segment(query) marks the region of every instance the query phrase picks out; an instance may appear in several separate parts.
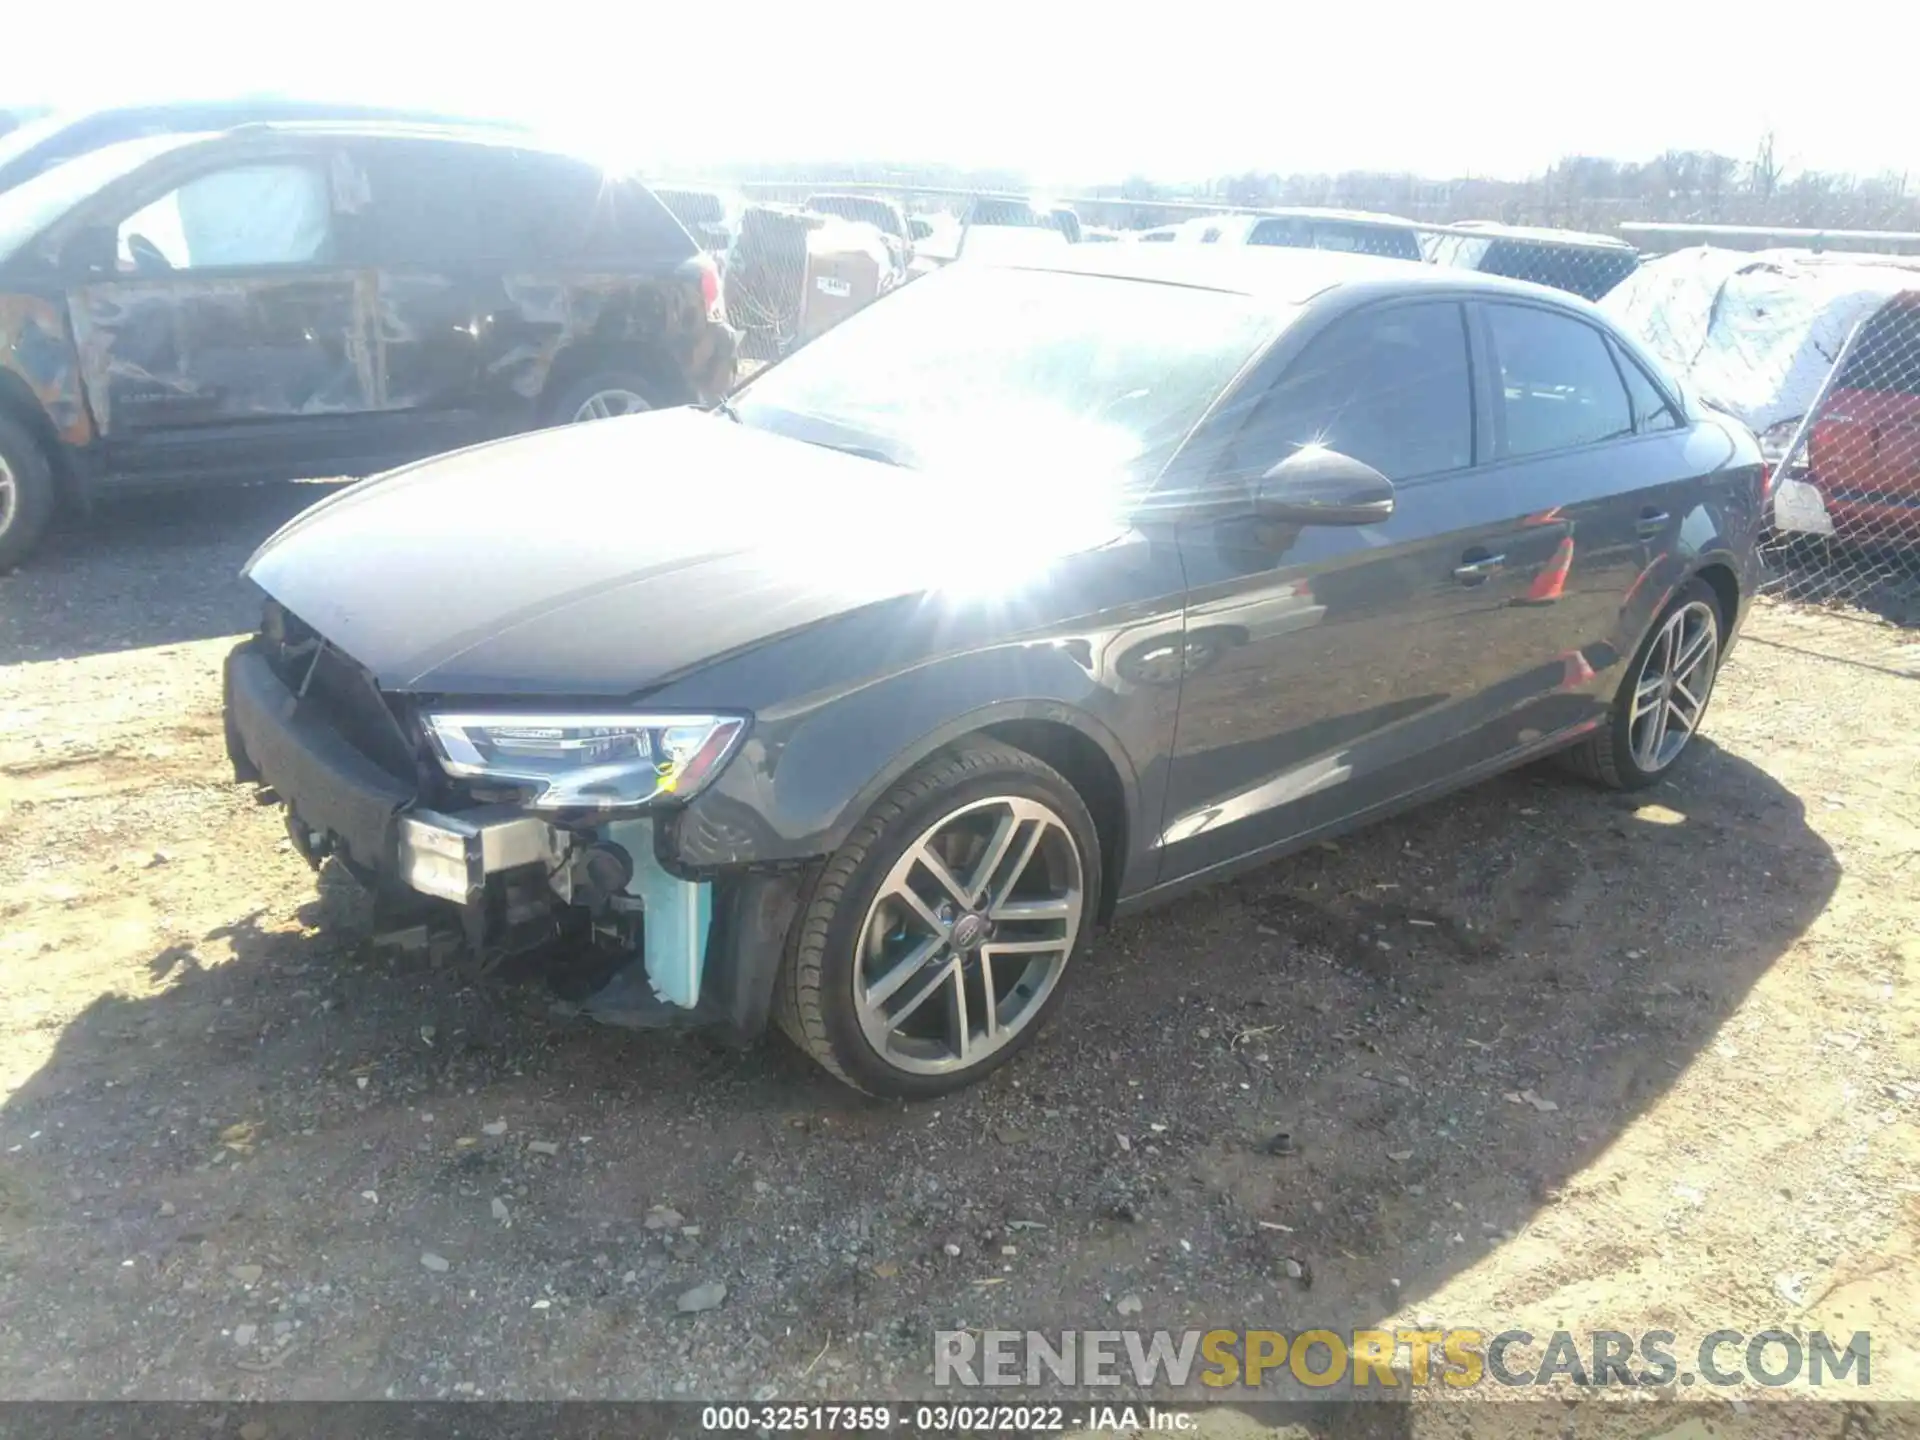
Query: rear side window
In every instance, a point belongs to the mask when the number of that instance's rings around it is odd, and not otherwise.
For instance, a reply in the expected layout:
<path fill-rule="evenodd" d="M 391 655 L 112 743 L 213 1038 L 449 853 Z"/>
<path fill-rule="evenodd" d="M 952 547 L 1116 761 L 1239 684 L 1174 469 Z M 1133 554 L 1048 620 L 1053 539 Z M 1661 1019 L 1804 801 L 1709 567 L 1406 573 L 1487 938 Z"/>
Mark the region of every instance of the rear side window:
<path fill-rule="evenodd" d="M 491 254 L 520 262 L 553 263 L 634 260 L 680 260 L 692 257 L 698 249 L 684 228 L 646 187 L 635 180 L 611 177 L 592 165 L 563 156 L 504 151 L 493 156 L 479 205 L 483 241 Z"/>
<path fill-rule="evenodd" d="M 353 219 L 355 257 L 374 264 L 437 267 L 477 259 L 484 253 L 478 226 L 487 155 L 465 148 L 398 142 L 366 146 L 356 157 L 366 177 L 367 203 Z"/>
<path fill-rule="evenodd" d="M 1581 446 L 1631 434 L 1634 426 L 1627 390 L 1601 331 L 1573 317 L 1526 306 L 1487 303 L 1484 307 L 1498 386 L 1498 454 L 1513 458 Z"/>
<path fill-rule="evenodd" d="M 587 163 L 562 157 L 475 145 L 395 142 L 364 146 L 359 158 L 366 172 L 369 203 L 354 221 L 355 247 L 370 263 L 443 266 L 467 262 L 524 265 L 687 259 L 697 251 L 692 238 L 659 200 L 636 181 L 609 178 Z"/>
<path fill-rule="evenodd" d="M 1610 347 L 1629 391 L 1636 428 L 1643 433 L 1679 428 L 1680 420 L 1667 397 L 1635 359 L 1616 344 Z"/>
<path fill-rule="evenodd" d="M 1920 311 L 1896 302 L 1882 306 L 1866 323 L 1836 384 L 1840 388 L 1920 395 Z"/>
<path fill-rule="evenodd" d="M 1292 364 L 1256 414 L 1236 457 L 1237 471 L 1264 470 L 1304 446 L 1318 443 L 1367 463 L 1397 482 L 1464 468 L 1473 462 L 1472 390 L 1466 332 L 1461 307 L 1451 302 L 1429 302 L 1377 308 L 1340 320 L 1313 341 Z"/>

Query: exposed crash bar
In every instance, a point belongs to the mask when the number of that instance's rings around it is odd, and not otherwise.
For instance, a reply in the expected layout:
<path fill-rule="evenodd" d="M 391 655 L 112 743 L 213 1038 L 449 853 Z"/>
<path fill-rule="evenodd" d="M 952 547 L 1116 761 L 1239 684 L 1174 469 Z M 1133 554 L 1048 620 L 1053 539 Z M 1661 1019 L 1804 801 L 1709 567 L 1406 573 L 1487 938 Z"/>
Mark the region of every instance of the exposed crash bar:
<path fill-rule="evenodd" d="M 553 866 L 563 861 L 569 845 L 564 835 L 540 820 L 508 805 L 471 811 L 459 816 L 417 809 L 400 817 L 397 842 L 399 877 L 414 890 L 463 905 L 479 900 L 484 891 L 487 875 L 536 863 Z"/>

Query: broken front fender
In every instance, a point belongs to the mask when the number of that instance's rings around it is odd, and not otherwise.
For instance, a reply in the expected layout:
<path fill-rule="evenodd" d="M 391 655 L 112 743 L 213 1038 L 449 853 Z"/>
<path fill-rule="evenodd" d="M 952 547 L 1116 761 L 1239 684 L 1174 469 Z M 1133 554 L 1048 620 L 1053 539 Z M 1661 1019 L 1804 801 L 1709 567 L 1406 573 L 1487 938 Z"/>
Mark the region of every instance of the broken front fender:
<path fill-rule="evenodd" d="M 0 388 L 24 392 L 14 398 L 29 400 L 48 419 L 62 444 L 82 448 L 95 440 L 95 430 L 85 400 L 79 360 L 69 334 L 63 302 L 35 294 L 0 294 L 0 383 Z"/>

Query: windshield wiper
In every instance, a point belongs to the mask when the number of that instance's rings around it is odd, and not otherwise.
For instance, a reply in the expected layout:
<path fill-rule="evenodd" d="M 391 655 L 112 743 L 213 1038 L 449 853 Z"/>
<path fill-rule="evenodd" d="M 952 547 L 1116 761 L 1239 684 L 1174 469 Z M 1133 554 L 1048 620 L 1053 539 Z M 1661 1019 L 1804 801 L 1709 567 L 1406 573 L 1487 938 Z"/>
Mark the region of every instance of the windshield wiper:
<path fill-rule="evenodd" d="M 738 424 L 744 424 L 742 418 L 728 399 L 722 399 L 710 407 L 710 413 L 717 414 Z"/>

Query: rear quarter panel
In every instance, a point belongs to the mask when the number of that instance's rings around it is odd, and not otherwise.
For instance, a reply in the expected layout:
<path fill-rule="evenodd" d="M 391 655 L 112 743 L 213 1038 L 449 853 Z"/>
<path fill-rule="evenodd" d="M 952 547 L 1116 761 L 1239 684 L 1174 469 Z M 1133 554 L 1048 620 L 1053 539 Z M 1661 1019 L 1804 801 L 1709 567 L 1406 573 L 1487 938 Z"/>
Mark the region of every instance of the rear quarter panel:
<path fill-rule="evenodd" d="M 696 276 L 678 269 L 659 274 L 607 270 L 572 272 L 514 272 L 500 277 L 494 290 L 498 303 L 485 307 L 487 330 L 481 383 L 496 392 L 528 404 L 595 367 L 637 364 L 667 391 L 658 398 L 669 403 L 721 397 L 732 385 L 735 352 L 729 331 L 707 320 Z"/>

